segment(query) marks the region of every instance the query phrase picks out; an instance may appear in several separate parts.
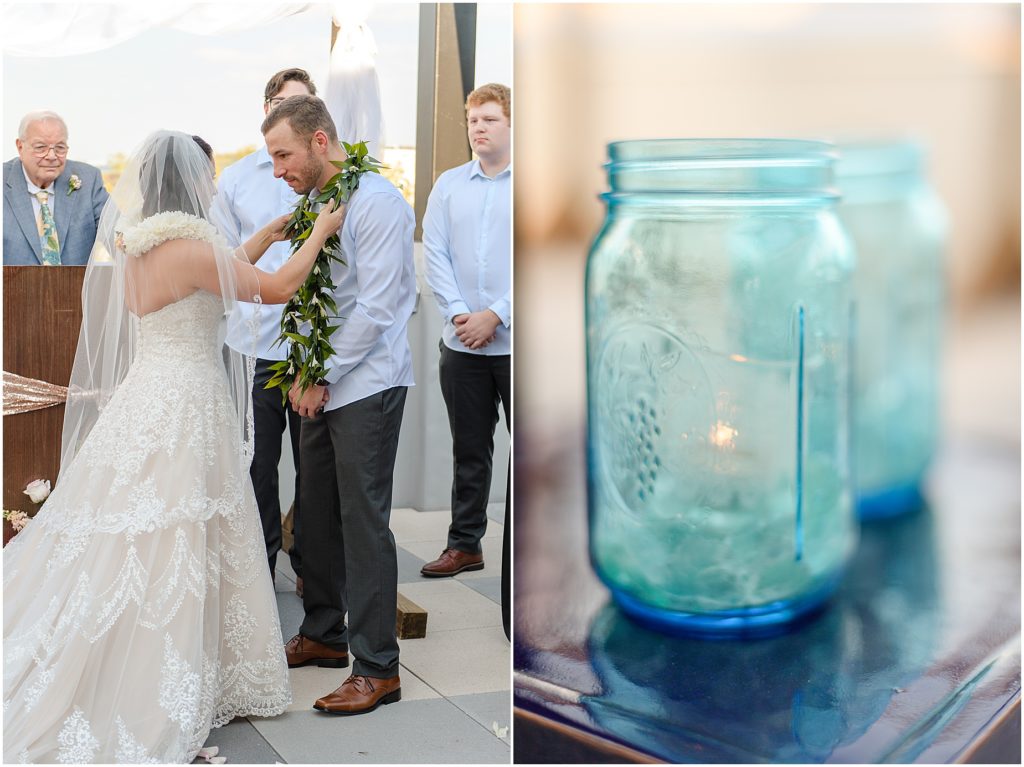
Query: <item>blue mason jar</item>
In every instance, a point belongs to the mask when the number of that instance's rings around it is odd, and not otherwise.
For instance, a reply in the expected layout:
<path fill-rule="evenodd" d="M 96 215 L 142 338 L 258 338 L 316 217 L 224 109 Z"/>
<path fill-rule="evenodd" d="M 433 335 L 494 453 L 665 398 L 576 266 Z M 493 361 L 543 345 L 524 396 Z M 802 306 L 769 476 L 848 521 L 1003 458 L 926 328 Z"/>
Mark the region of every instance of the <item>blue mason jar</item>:
<path fill-rule="evenodd" d="M 705 635 L 751 635 L 773 630 L 822 604 L 834 589 L 857 538 L 850 477 L 849 428 L 853 251 L 835 213 L 834 148 L 827 143 L 789 140 L 651 140 L 610 144 L 608 215 L 588 258 L 586 278 L 590 553 L 594 568 L 625 612 L 658 629 Z"/>
<path fill-rule="evenodd" d="M 854 438 L 854 480 L 859 514 L 864 519 L 890 516 L 915 509 L 922 504 L 920 486 L 938 439 L 941 330 L 945 297 L 943 259 L 946 225 L 942 205 L 922 175 L 922 151 L 916 144 L 906 141 L 841 145 L 836 174 L 842 197 L 838 213 L 854 243 L 857 254 L 857 271 L 854 282 L 857 320 L 853 408 Z"/>

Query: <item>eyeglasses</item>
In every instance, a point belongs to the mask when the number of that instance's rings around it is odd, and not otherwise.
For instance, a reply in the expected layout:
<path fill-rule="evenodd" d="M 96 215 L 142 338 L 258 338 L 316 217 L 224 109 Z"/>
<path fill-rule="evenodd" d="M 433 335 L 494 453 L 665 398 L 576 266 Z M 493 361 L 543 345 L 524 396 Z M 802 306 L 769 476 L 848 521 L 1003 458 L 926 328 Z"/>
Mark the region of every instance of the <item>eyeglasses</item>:
<path fill-rule="evenodd" d="M 59 142 L 59 144 L 49 145 L 35 144 L 31 145 L 30 149 L 33 155 L 38 158 L 45 158 L 52 149 L 58 158 L 66 157 L 69 149 L 68 145 Z"/>
<path fill-rule="evenodd" d="M 282 103 L 287 97 L 276 97 L 269 99 L 267 102 L 271 108 L 274 108 Z"/>

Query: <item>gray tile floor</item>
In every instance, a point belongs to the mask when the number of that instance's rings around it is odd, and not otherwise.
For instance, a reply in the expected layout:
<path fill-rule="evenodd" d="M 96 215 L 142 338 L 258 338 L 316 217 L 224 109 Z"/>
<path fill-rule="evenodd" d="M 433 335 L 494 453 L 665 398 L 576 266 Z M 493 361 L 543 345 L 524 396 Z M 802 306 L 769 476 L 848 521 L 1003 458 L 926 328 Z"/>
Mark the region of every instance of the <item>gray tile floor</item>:
<path fill-rule="evenodd" d="M 485 569 L 448 578 L 429 579 L 419 576 L 419 568 L 444 548 L 450 512 L 420 512 L 413 509 L 394 509 L 391 524 L 399 549 L 399 592 L 428 612 L 427 637 L 400 641 L 402 701 L 356 717 L 336 717 L 312 710 L 313 700 L 341 685 L 350 669 L 299 668 L 290 672 L 294 704 L 284 715 L 270 719 L 238 719 L 211 733 L 206 745 L 217 746 L 230 763 L 474 763 L 510 763 L 510 646 L 503 633 L 500 608 L 500 576 L 504 505 L 492 504 L 488 511 L 490 521 L 484 541 Z M 301 602 L 294 593 L 295 577 L 285 557 L 278 557 L 277 594 L 284 642 L 296 633 L 303 615 Z"/>

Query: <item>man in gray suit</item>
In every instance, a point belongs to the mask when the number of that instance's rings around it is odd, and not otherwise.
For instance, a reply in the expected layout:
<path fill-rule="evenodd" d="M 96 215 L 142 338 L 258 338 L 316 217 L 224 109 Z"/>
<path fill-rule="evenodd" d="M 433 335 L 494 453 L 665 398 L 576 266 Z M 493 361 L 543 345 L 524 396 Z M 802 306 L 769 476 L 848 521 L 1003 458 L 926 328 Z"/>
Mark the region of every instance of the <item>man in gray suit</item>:
<path fill-rule="evenodd" d="M 68 160 L 67 128 L 63 119 L 52 111 L 31 112 L 22 119 L 16 144 L 19 157 L 4 163 L 3 265 L 86 265 L 95 241 L 100 214 L 108 198 L 99 169 L 84 163 Z"/>

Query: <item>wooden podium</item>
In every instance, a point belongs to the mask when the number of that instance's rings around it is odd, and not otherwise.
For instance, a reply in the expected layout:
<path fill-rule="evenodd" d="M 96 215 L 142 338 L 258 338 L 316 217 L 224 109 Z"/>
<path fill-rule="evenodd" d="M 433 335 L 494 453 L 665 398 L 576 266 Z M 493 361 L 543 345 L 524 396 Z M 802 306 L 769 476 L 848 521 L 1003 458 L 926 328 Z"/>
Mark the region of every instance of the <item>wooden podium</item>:
<path fill-rule="evenodd" d="M 81 322 L 81 294 L 85 271 L 85 266 L 42 267 L 38 266 L 3 266 L 3 371 L 62 386 L 69 383 Z M 38 508 L 22 491 L 34 479 L 49 479 L 53 484 L 58 473 L 64 408 L 63 404 L 29 412 L 3 416 L 3 509 L 20 509 L 33 515 Z"/>

